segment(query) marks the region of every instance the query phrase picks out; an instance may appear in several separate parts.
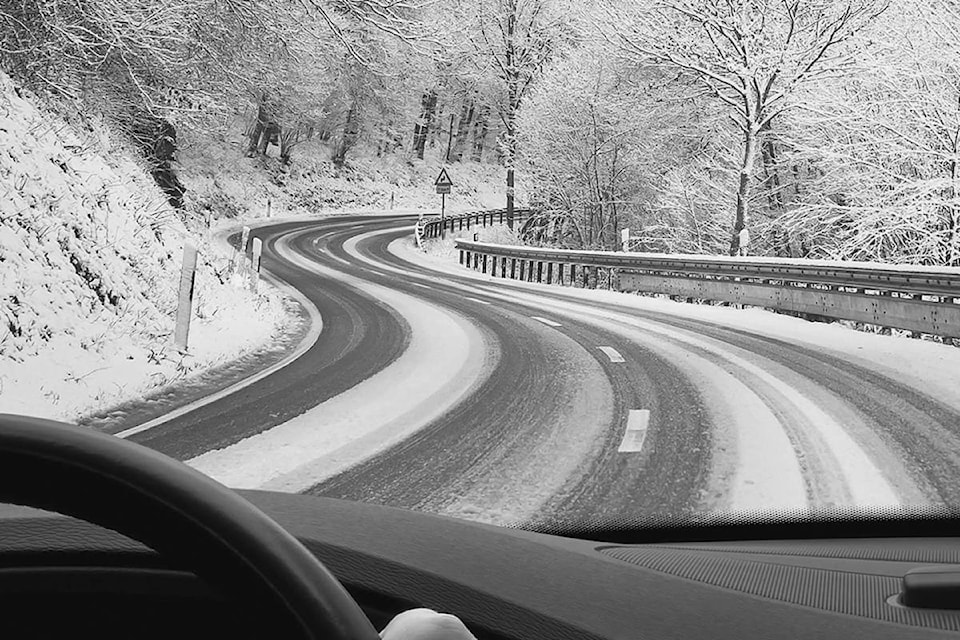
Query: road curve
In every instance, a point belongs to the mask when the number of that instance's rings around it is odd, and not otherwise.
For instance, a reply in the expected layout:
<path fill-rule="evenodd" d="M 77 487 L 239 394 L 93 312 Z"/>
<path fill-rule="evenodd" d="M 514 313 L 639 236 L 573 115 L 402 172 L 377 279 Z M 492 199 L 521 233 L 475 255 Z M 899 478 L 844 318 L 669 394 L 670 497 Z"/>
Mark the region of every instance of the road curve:
<path fill-rule="evenodd" d="M 293 362 L 243 390 L 131 437 L 232 482 L 414 508 L 503 524 L 522 521 L 671 516 L 680 518 L 706 511 L 858 505 L 960 505 L 960 405 L 837 352 L 727 324 L 636 307 L 617 298 L 589 299 L 575 290 L 493 279 L 463 269 L 443 268 L 411 251 L 410 218 L 349 216 L 263 227 L 264 267 L 307 297 L 319 309 L 324 325 L 318 342 Z M 418 375 L 437 389 L 420 397 L 414 391 L 390 404 L 380 396 Z M 436 351 L 463 349 L 462 362 L 444 369 L 449 380 L 433 381 L 428 373 L 445 355 L 424 356 L 432 345 Z M 368 413 L 354 435 L 344 413 L 377 400 L 388 409 Z M 271 456 L 286 457 L 282 472 L 270 478 Z"/>

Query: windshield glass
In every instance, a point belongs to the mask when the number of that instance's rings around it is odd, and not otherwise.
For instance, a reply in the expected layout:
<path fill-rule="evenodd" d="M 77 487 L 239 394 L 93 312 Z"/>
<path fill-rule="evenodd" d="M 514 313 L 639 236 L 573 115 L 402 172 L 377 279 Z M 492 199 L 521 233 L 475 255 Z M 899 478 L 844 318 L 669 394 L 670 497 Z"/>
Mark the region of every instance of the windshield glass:
<path fill-rule="evenodd" d="M 387 505 L 502 525 L 549 525 L 572 531 L 610 523 L 699 522 L 745 512 L 791 518 L 837 510 L 960 508 L 960 9 L 950 0 L 642 1 L 504 0 L 275 0 L 240 4 L 225 0 L 25 0 L 0 6 L 0 412 L 49 418 L 108 433 L 165 453 L 234 488 L 300 493 Z"/>

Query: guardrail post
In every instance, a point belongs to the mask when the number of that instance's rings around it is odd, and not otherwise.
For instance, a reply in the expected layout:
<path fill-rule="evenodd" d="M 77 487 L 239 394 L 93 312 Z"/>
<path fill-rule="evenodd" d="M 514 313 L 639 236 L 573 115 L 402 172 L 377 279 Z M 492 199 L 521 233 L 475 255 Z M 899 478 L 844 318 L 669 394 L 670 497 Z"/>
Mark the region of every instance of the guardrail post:
<path fill-rule="evenodd" d="M 464 263 L 465 251 L 461 249 L 459 252 L 459 261 L 460 265 L 463 265 Z"/>
<path fill-rule="evenodd" d="M 542 283 L 543 279 L 543 263 L 544 262 L 540 261 L 537 264 L 537 281 L 538 283 Z"/>
<path fill-rule="evenodd" d="M 569 271 L 569 286 L 576 287 L 576 264 L 570 264 Z"/>
<path fill-rule="evenodd" d="M 511 261 L 510 279 L 516 279 L 516 272 L 517 262 L 515 258 L 514 257 Z"/>
<path fill-rule="evenodd" d="M 501 225 L 503 224 L 504 220 L 504 214 L 503 210 L 500 210 L 499 215 L 500 213 L 500 219 L 499 221 Z"/>
<path fill-rule="evenodd" d="M 483 259 L 482 272 L 487 275 L 488 269 L 488 256 L 489 255 L 485 254 L 483 255 Z"/>
<path fill-rule="evenodd" d="M 553 284 L 553 263 L 548 261 L 547 266 L 547 274 L 546 276 L 547 284 Z"/>

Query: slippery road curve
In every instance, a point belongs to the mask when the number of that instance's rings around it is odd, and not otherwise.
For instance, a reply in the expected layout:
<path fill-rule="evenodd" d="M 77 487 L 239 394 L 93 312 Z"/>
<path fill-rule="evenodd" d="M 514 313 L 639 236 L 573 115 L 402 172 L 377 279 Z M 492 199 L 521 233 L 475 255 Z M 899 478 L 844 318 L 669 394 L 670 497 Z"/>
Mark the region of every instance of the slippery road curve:
<path fill-rule="evenodd" d="M 292 363 L 242 390 L 130 437 L 183 460 L 232 485 L 282 489 L 432 511 L 502 524 L 543 519 L 578 520 L 669 515 L 680 518 L 703 511 L 847 505 L 960 504 L 960 403 L 938 397 L 868 364 L 822 349 L 727 324 L 634 307 L 618 299 L 588 299 L 582 291 L 491 278 L 424 259 L 411 248 L 411 217 L 347 216 L 309 222 L 288 222 L 255 230 L 264 241 L 264 269 L 300 291 L 319 311 L 324 326 L 316 343 Z"/>

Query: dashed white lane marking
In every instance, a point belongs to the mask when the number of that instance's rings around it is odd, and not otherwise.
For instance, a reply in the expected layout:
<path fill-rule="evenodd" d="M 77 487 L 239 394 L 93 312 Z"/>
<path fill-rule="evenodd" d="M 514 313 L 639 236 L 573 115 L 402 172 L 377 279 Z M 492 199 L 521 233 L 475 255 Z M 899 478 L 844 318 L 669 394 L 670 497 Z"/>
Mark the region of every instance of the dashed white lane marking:
<path fill-rule="evenodd" d="M 650 410 L 630 410 L 626 430 L 623 438 L 617 452 L 626 453 L 641 452 L 646 436 L 649 419 Z"/>
<path fill-rule="evenodd" d="M 465 296 L 466 299 L 471 300 L 478 303 L 486 305 L 490 305 L 492 303 L 491 302 L 472 297 L 468 296 Z"/>
<path fill-rule="evenodd" d="M 562 326 L 561 324 L 545 318 L 537 316 L 532 316 L 532 319 L 536 320 L 542 323 L 552 327 L 558 327 Z"/>
<path fill-rule="evenodd" d="M 611 347 L 605 346 L 598 347 L 604 354 L 608 356 L 610 362 L 615 363 L 621 363 L 625 362 L 625 361 L 621 354 L 615 349 Z"/>
<path fill-rule="evenodd" d="M 426 289 L 431 289 L 431 287 L 430 286 L 419 283 L 414 282 L 413 285 L 416 286 Z"/>

